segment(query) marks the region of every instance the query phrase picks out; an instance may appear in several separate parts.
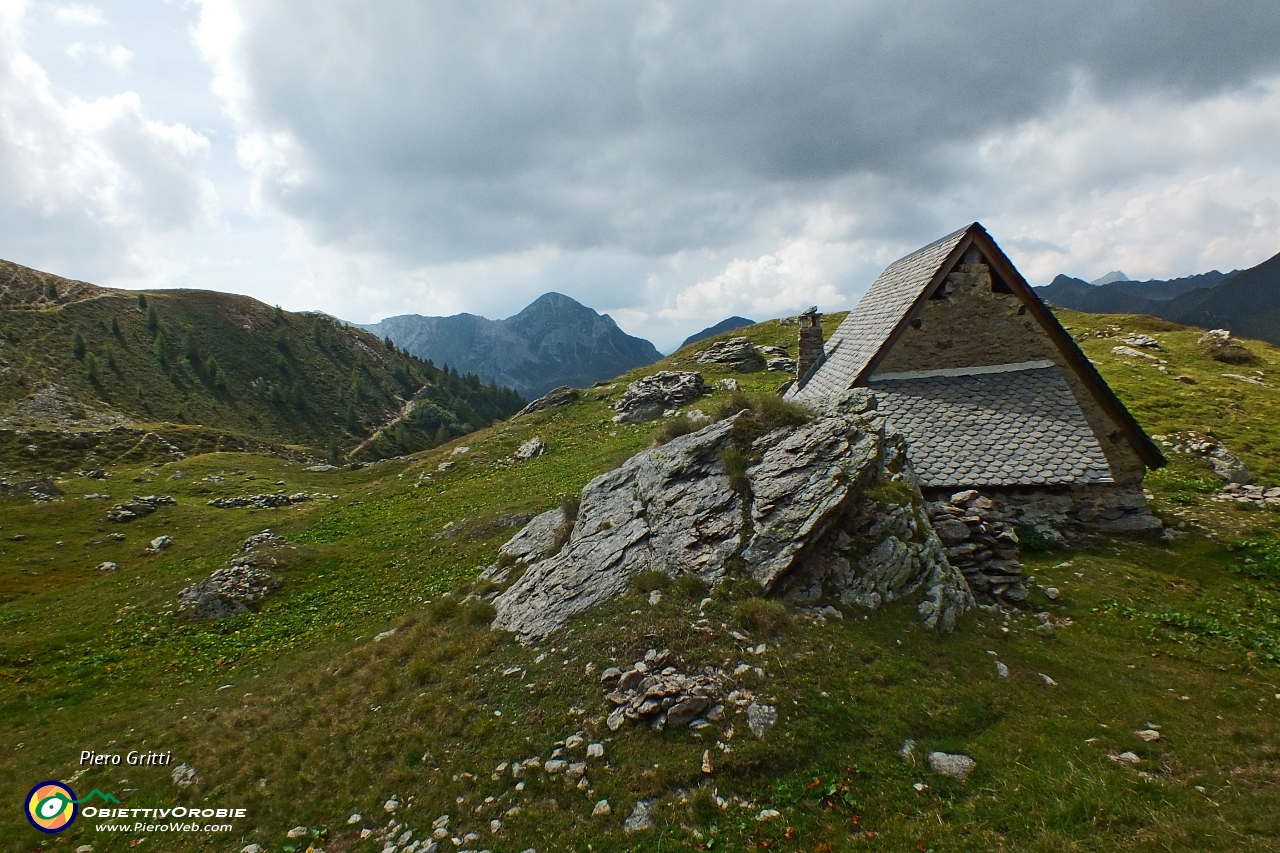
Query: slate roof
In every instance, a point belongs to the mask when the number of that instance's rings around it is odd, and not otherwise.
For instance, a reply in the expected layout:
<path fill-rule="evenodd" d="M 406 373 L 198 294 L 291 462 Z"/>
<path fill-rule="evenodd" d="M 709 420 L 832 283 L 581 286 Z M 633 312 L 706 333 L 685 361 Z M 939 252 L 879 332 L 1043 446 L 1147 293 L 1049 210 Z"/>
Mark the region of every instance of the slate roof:
<path fill-rule="evenodd" d="M 788 392 L 788 398 L 817 399 L 834 395 L 846 390 L 886 342 L 903 317 L 929 284 L 945 260 L 969 230 L 969 226 L 940 239 L 896 261 L 884 270 L 828 340 L 825 347 L 826 357 L 802 387 Z"/>
<path fill-rule="evenodd" d="M 879 411 L 906 437 L 910 462 L 925 488 L 1103 483 L 1113 481 L 1105 455 L 1057 366 L 997 373 L 955 376 L 931 375 L 915 378 L 881 380 L 873 377 L 867 386 L 877 393 Z"/>

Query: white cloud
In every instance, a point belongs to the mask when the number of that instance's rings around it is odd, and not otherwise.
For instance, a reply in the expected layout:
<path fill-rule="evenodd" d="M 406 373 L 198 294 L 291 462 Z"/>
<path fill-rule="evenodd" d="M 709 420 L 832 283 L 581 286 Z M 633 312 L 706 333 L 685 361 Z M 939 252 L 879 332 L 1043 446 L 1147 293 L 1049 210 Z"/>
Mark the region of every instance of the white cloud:
<path fill-rule="evenodd" d="M 54 16 L 57 22 L 64 25 L 88 27 L 97 27 L 106 25 L 107 21 L 101 9 L 93 5 L 87 4 L 71 4 L 57 9 Z"/>
<path fill-rule="evenodd" d="M 66 49 L 67 55 L 78 62 L 83 62 L 87 58 L 91 56 L 118 70 L 123 70 L 129 66 L 133 58 L 133 52 L 120 45 L 111 45 L 99 42 L 91 45 L 75 42 Z"/>
<path fill-rule="evenodd" d="M 22 6 L 0 19 L 0 190 L 0 213 L 6 255 L 68 271 L 86 262 L 105 273 L 125 269 L 135 260 L 134 245 L 151 233 L 191 227 L 207 220 L 217 194 L 202 170 L 211 148 L 208 138 L 182 125 L 162 122 L 145 115 L 140 98 L 132 92 L 90 99 L 57 96 L 43 68 L 24 50 L 22 42 Z"/>

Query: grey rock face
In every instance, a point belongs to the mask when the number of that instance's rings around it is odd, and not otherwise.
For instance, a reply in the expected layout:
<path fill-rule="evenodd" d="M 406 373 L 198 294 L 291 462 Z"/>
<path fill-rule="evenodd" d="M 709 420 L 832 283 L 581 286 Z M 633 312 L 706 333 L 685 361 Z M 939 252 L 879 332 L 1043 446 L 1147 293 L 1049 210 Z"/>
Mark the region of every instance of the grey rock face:
<path fill-rule="evenodd" d="M 770 593 L 803 604 L 828 596 L 875 607 L 923 588 L 920 614 L 928 626 L 948 632 L 973 599 L 962 576 L 948 565 L 941 543 L 917 507 L 924 503 L 905 463 L 905 449 L 896 433 L 886 441 L 883 422 L 873 416 L 874 398 L 864 390 L 838 400 L 813 422 L 772 431 L 756 440 L 750 450 L 761 461 L 747 470 L 747 488 L 739 491 L 727 473 L 722 457 L 733 444 L 731 418 L 637 455 L 619 468 L 593 480 L 583 491 L 579 514 L 563 548 L 551 555 L 561 521 L 541 516 L 503 547 L 501 564 L 518 560 L 529 565 L 523 576 L 493 600 L 498 612 L 493 626 L 531 638 L 545 635 L 589 607 L 624 593 L 636 573 L 656 569 L 674 576 L 691 572 L 713 587 L 724 578 L 729 559 L 740 555 L 742 568 Z M 895 491 L 906 504 L 883 503 L 865 498 L 865 488 L 886 478 L 899 482 Z"/>
<path fill-rule="evenodd" d="M 532 564 L 520 579 L 493 601 L 499 612 L 493 626 L 529 636 L 543 636 L 582 610 L 623 593 L 636 573 L 657 568 L 673 575 L 692 572 L 713 585 L 724 576 L 724 563 L 738 547 L 741 499 L 731 487 L 720 456 L 729 445 L 729 421 L 718 423 L 633 457 L 620 468 L 596 478 L 584 489 L 578 518 L 566 545 L 555 555 Z M 525 530 L 503 548 L 513 548 Z"/>
<path fill-rule="evenodd" d="M 666 410 L 678 408 L 712 391 L 700 373 L 664 371 L 631 383 L 621 399 L 614 405 L 614 409 L 621 413 L 615 420 L 624 423 L 639 423 L 660 417 Z"/>

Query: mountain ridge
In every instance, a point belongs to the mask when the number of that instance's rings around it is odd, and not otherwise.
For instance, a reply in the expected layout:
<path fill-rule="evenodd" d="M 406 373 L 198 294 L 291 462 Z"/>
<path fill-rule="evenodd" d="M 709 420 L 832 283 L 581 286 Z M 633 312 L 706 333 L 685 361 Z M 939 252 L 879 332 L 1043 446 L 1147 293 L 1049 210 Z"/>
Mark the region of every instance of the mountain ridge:
<path fill-rule="evenodd" d="M 484 381 L 515 388 L 526 397 L 534 398 L 559 385 L 585 387 L 659 360 L 662 354 L 649 341 L 624 333 L 608 314 L 601 314 L 563 294 L 548 291 L 513 316 L 498 321 L 468 313 L 447 316 L 399 315 L 359 327 L 388 338 L 411 354 L 435 364 L 445 364 L 480 377 Z"/>
<path fill-rule="evenodd" d="M 1238 335 L 1280 344 L 1280 253 L 1253 267 L 1224 273 L 1217 270 L 1170 280 L 1116 281 L 1105 284 L 1094 284 L 1063 274 L 1056 276 L 1050 284 L 1036 288 L 1037 294 L 1052 305 L 1088 313 L 1142 314 L 1183 324 L 1208 328 L 1225 328 Z"/>

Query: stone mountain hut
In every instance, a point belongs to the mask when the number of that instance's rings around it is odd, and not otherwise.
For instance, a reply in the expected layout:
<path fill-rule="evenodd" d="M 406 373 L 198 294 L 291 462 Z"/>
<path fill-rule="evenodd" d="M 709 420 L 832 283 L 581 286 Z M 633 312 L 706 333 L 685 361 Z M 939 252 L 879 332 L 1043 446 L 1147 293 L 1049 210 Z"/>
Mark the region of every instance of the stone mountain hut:
<path fill-rule="evenodd" d="M 1122 531 L 1157 529 L 1160 523 L 1147 512 L 1142 484 L 1146 469 L 1163 467 L 1165 458 L 1043 302 L 980 224 L 973 223 L 900 259 L 885 269 L 823 347 L 819 315 L 812 310 L 801 318 L 801 353 L 797 382 L 784 392 L 787 399 L 802 401 L 832 396 L 856 386 L 875 391 L 879 410 L 907 439 L 909 459 L 927 497 L 935 500 L 962 490 L 977 489 L 1026 524 Z"/>

